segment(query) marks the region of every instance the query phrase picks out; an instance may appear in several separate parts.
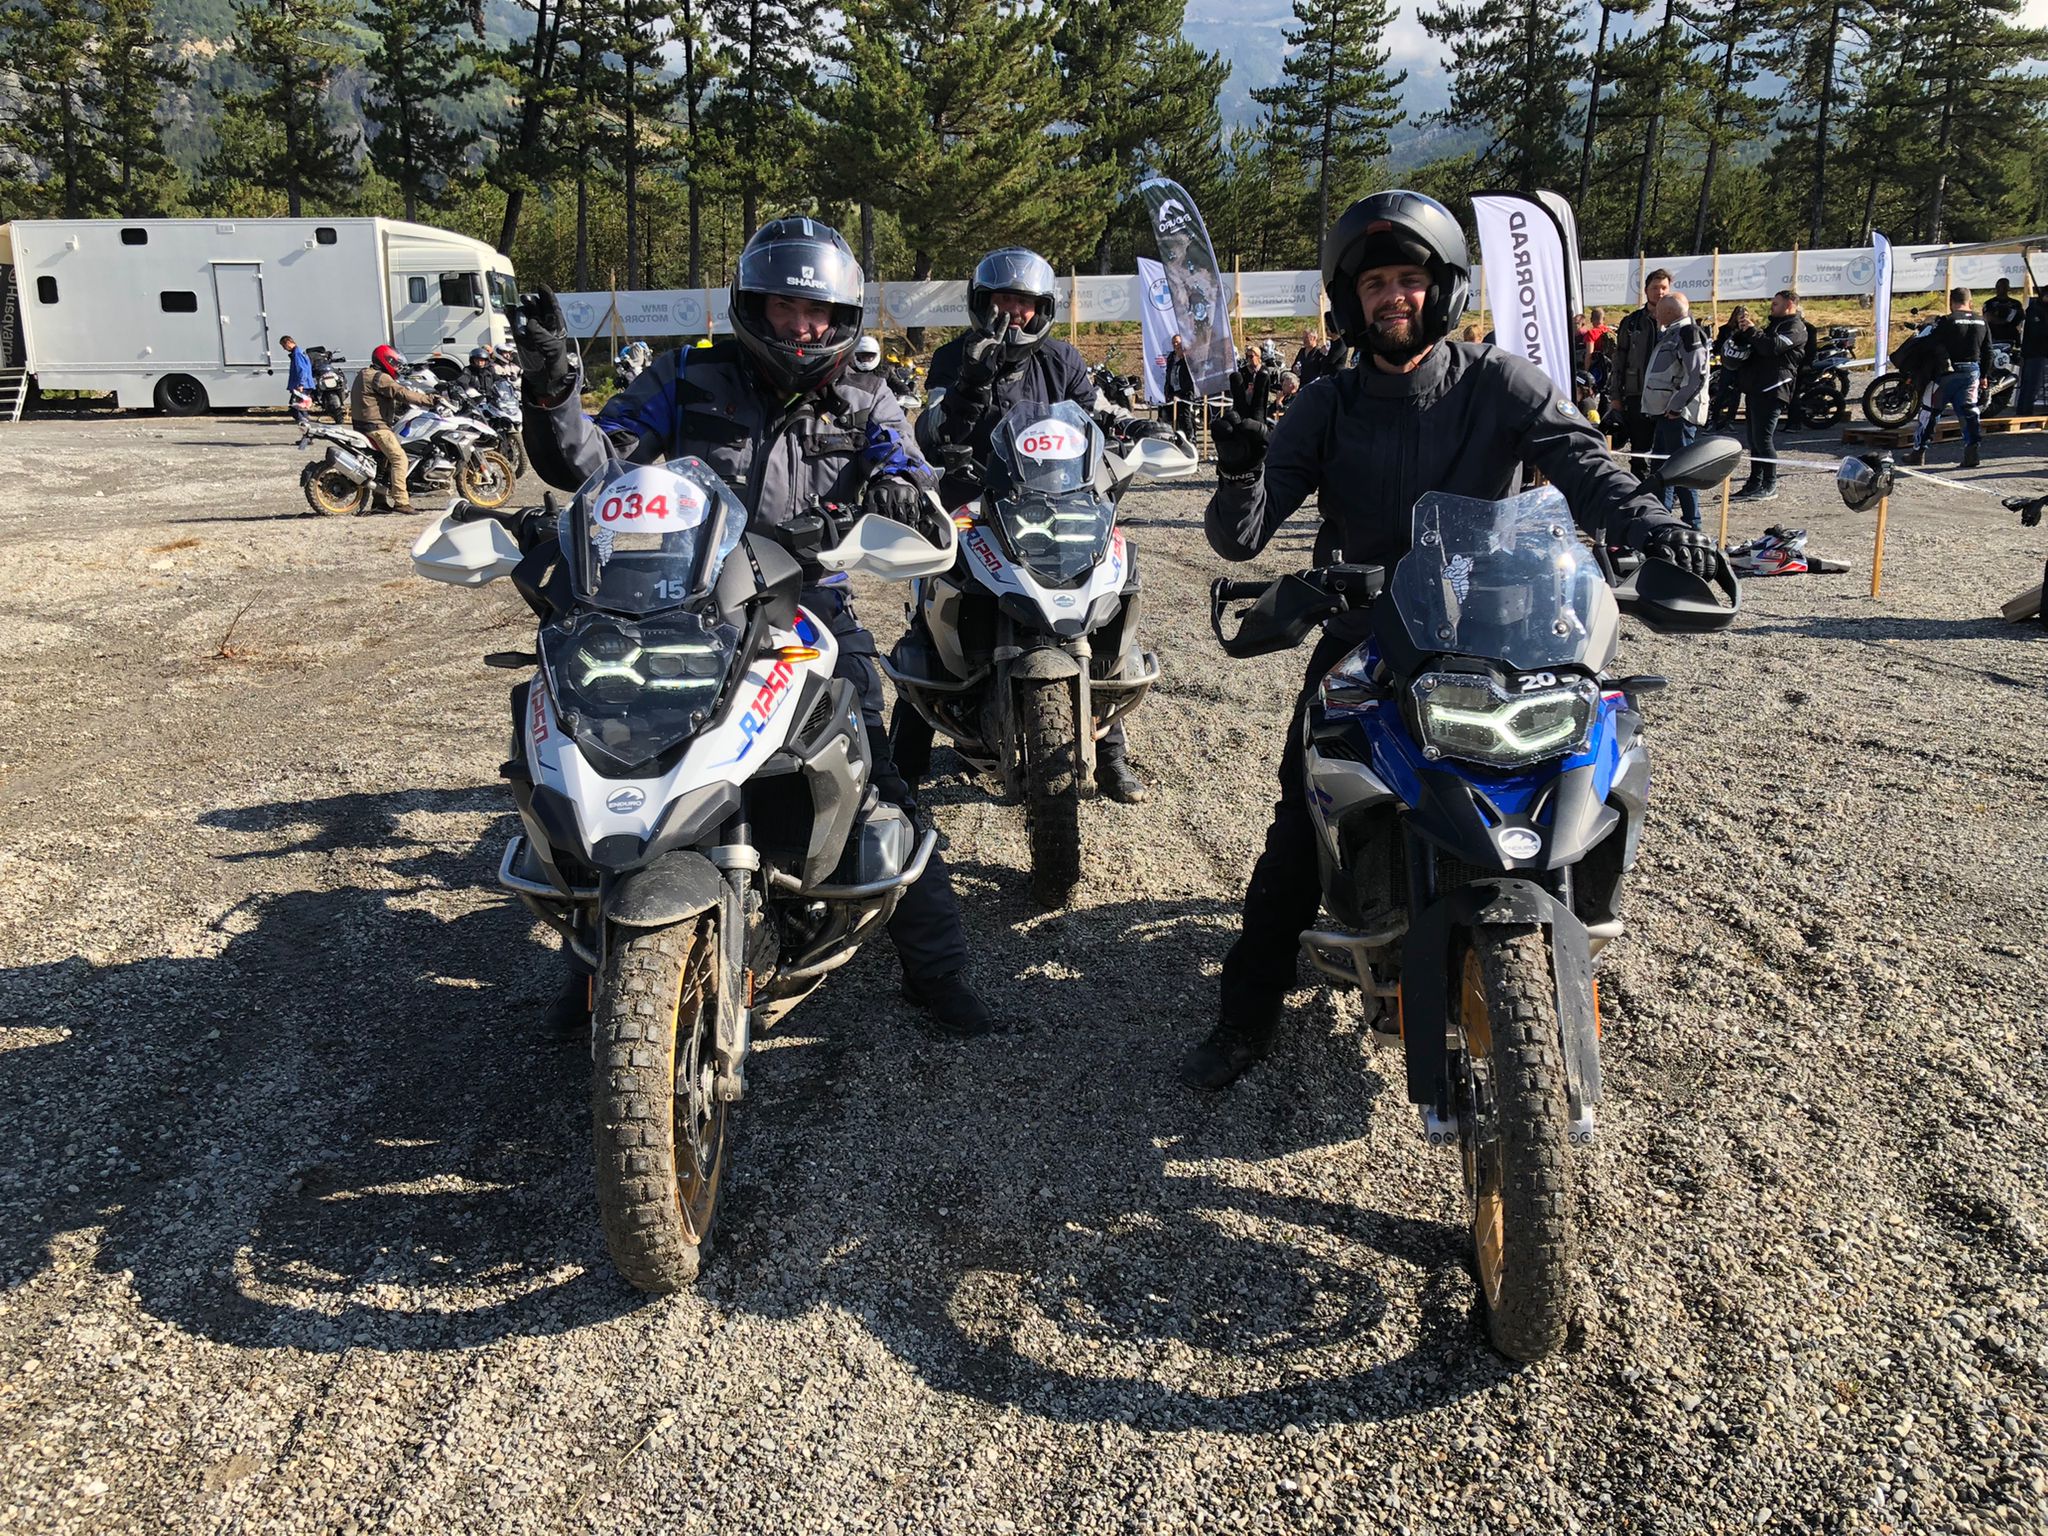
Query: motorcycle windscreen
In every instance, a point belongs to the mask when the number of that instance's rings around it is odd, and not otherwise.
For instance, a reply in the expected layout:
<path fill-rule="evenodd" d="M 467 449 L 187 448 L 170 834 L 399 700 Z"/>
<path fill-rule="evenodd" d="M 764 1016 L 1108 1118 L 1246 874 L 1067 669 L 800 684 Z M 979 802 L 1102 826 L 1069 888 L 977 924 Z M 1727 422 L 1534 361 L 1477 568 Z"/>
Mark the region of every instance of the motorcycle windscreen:
<path fill-rule="evenodd" d="M 693 456 L 649 466 L 612 461 L 586 481 L 560 522 L 559 537 L 579 605 L 630 615 L 650 614 L 688 605 L 709 594 L 724 561 L 739 542 L 746 525 L 746 512 L 715 471 Z"/>
<path fill-rule="evenodd" d="M 1612 601 L 1596 561 L 1578 538 L 1567 504 L 1553 487 L 1542 487 L 1499 502 L 1434 493 L 1423 496 L 1414 506 L 1412 547 L 1395 568 L 1388 592 L 1412 642 L 1424 653 L 1453 654 L 1500 662 L 1517 671 L 1581 664 L 1603 605 Z"/>
<path fill-rule="evenodd" d="M 1013 407 L 993 432 L 984 494 L 1004 542 L 1014 559 L 1042 582 L 1055 586 L 1070 586 L 1084 577 L 1103 559 L 1114 523 L 1114 504 L 1103 488 L 1104 439 L 1093 419 L 1073 402 L 1026 403 Z"/>

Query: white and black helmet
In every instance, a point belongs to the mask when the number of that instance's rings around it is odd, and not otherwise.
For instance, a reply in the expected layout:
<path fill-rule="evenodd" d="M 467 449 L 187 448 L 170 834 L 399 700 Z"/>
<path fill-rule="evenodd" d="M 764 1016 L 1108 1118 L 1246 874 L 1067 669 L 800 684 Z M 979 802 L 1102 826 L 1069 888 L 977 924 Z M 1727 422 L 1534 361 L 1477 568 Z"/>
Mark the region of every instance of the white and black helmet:
<path fill-rule="evenodd" d="M 775 220 L 760 227 L 743 248 L 731 292 L 731 318 L 736 336 L 773 389 L 789 393 L 808 393 L 821 387 L 839 374 L 861 335 L 865 279 L 849 246 L 834 228 L 800 215 Z M 820 342 L 800 344 L 779 339 L 764 312 L 767 299 L 777 296 L 808 300 L 832 307 L 832 328 Z"/>
<path fill-rule="evenodd" d="M 1419 330 L 1425 342 L 1441 340 L 1464 310 L 1470 291 L 1470 252 L 1462 227 L 1444 205 L 1425 195 L 1404 189 L 1373 194 L 1350 205 L 1324 237 L 1321 269 L 1329 307 L 1341 333 L 1352 346 L 1362 345 L 1367 324 L 1355 290 L 1359 274 L 1374 267 L 1407 263 L 1422 267 L 1432 279 Z"/>
<path fill-rule="evenodd" d="M 995 293 L 1005 291 L 1022 294 L 1037 300 L 1034 318 L 1021 328 L 1012 329 L 1005 347 L 1005 362 L 1014 362 L 1031 353 L 1050 332 L 1057 308 L 1057 277 L 1050 263 L 1036 253 L 1015 246 L 991 252 L 980 261 L 969 282 L 968 297 L 970 316 L 976 329 L 984 335 L 996 335 L 1002 321 L 993 303 Z"/>
<path fill-rule="evenodd" d="M 852 355 L 852 365 L 858 371 L 866 372 L 875 370 L 880 365 L 882 353 L 879 342 L 873 337 L 863 335 L 855 346 Z"/>

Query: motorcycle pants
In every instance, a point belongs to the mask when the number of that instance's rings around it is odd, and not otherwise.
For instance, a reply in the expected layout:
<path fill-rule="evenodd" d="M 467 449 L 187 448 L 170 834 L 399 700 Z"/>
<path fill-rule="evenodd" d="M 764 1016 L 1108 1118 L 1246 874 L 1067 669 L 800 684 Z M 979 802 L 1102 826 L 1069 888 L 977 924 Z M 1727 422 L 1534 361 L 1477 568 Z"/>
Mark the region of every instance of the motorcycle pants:
<path fill-rule="evenodd" d="M 1296 984 L 1301 933 L 1314 925 L 1321 906 L 1320 872 L 1315 840 L 1317 835 L 1306 798 L 1302 718 L 1324 675 L 1356 645 L 1358 636 L 1325 632 L 1311 654 L 1303 687 L 1291 712 L 1279 770 L 1280 792 L 1263 850 L 1254 866 L 1244 897 L 1240 935 L 1222 962 L 1221 1018 L 1248 1022 L 1271 1014 L 1285 993 Z"/>
<path fill-rule="evenodd" d="M 1944 410 L 1954 408 L 1962 430 L 1962 438 L 1966 447 L 1977 445 L 1981 439 L 1981 418 L 1978 405 L 1980 378 L 1976 364 L 1966 364 L 1941 377 L 1929 392 L 1919 414 L 1914 444 L 1915 452 L 1924 450 Z"/>
<path fill-rule="evenodd" d="M 394 431 L 388 428 L 359 427 L 376 450 L 381 460 L 387 494 L 392 510 L 410 511 L 409 489 L 406 480 L 410 465 L 405 449 Z"/>
<path fill-rule="evenodd" d="M 801 600 L 805 608 L 825 623 L 839 645 L 834 675 L 853 683 L 858 693 L 873 766 L 873 782 L 883 800 L 912 814 L 916 808 L 913 787 L 899 770 L 882 717 L 883 694 L 873 635 L 860 623 L 847 587 L 837 584 L 805 587 Z M 964 968 L 969 955 L 961 911 L 941 852 L 934 850 L 920 879 L 904 891 L 887 925 L 906 975 L 919 980 L 933 980 Z"/>

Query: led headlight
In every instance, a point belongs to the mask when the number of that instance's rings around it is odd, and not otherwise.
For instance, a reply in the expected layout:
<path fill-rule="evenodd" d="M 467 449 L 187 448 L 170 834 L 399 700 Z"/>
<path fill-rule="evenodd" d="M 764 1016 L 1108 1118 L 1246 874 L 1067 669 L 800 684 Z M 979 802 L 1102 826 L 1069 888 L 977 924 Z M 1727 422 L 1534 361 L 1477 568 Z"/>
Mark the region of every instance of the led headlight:
<path fill-rule="evenodd" d="M 734 659 L 731 633 L 692 614 L 676 612 L 636 622 L 597 613 L 581 613 L 565 624 L 544 627 L 541 648 L 558 713 L 581 745 L 623 768 L 649 761 L 704 726 L 717 702 Z"/>
<path fill-rule="evenodd" d="M 1583 677 L 1522 692 L 1510 692 L 1491 677 L 1476 674 L 1432 672 L 1415 679 L 1412 690 L 1426 758 L 1449 756 L 1499 767 L 1515 767 L 1542 760 L 1571 756 L 1585 747 L 1597 714 L 1599 694 L 1596 685 Z"/>

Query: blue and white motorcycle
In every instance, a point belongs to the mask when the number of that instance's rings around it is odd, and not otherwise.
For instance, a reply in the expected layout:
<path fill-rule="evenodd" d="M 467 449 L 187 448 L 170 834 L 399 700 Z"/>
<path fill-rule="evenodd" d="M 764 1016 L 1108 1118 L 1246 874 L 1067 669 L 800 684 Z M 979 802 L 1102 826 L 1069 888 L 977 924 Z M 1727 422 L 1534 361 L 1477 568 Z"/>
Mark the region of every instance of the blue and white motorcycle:
<path fill-rule="evenodd" d="M 1621 893 L 1644 827 L 1650 779 L 1639 704 L 1664 678 L 1608 676 L 1620 640 L 1620 607 L 1603 554 L 1582 544 L 1561 495 L 1547 487 L 1496 503 L 1432 493 L 1415 504 L 1411 550 L 1393 567 L 1333 564 L 1269 582 L 1217 580 L 1212 589 L 1212 623 L 1227 653 L 1244 657 L 1293 648 L 1319 627 L 1328 668 L 1303 721 L 1307 799 L 1316 828 L 1326 922 L 1300 936 L 1304 951 L 1323 975 L 1381 1000 L 1377 1033 L 1404 1046 L 1407 1090 L 1432 1144 L 1456 1144 L 1461 1153 L 1477 1272 L 1491 1337 L 1503 1354 L 1529 1361 L 1557 1349 L 1567 1333 L 1573 1146 L 1590 1140 L 1601 1091 L 1595 958 L 1622 934 Z M 1720 628 L 1735 619 L 1741 591 L 1724 558 L 1712 584 L 1663 561 L 1645 561 L 1621 596 L 1647 621 L 1664 628 Z M 1717 485 L 1738 448 L 1726 439 L 1705 441 L 1665 466 L 1667 484 Z M 1256 598 L 1233 635 L 1224 633 L 1227 605 Z"/>

